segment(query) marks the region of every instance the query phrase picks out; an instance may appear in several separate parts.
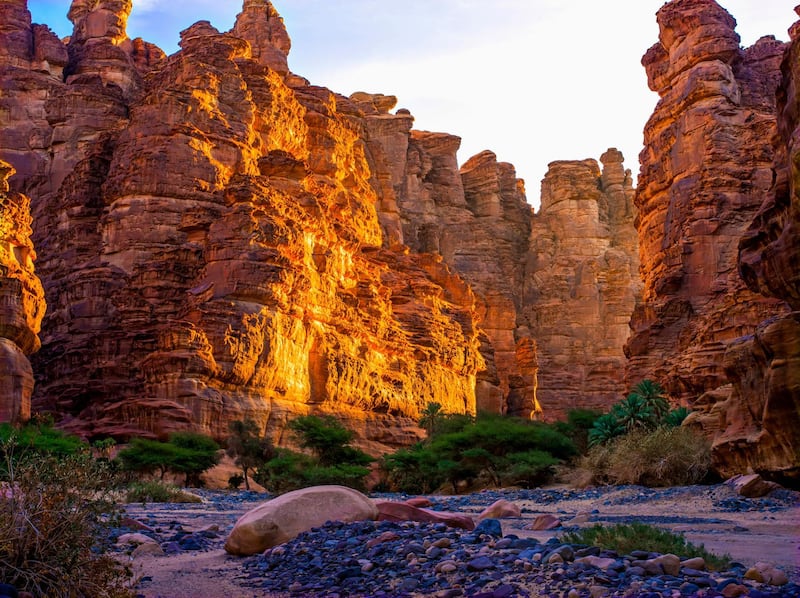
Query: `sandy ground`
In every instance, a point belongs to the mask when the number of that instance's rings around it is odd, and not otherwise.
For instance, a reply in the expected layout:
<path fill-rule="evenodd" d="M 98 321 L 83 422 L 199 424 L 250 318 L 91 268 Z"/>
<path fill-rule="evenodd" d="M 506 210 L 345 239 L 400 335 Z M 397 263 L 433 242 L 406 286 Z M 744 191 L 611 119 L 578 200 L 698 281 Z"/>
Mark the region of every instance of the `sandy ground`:
<path fill-rule="evenodd" d="M 579 512 L 593 512 L 591 520 L 614 522 L 620 518 L 634 516 L 646 522 L 652 517 L 662 518 L 658 525 L 683 533 L 691 542 L 704 544 L 711 552 L 730 555 L 733 559 L 748 565 L 760 561 L 770 562 L 786 570 L 793 581 L 800 581 L 800 505 L 777 511 L 724 512 L 714 508 L 711 491 L 705 494 L 689 489 L 678 489 L 665 498 L 637 499 L 636 490 L 628 488 L 606 494 L 600 499 L 567 500 L 546 504 L 518 501 L 523 510 L 523 518 L 503 520 L 504 534 L 512 533 L 545 541 L 560 531 L 534 532 L 523 529 L 530 519 L 542 513 L 556 514 L 564 523 Z M 267 596 L 244 585 L 246 575 L 240 558 L 228 556 L 221 547 L 204 552 L 186 552 L 168 556 L 142 556 L 133 560 L 132 565 L 139 581 L 135 591 L 143 598 L 194 598 L 201 597 L 250 598 Z M 239 515 L 259 503 L 251 500 L 222 509 L 214 505 L 146 505 L 130 505 L 127 510 L 131 516 L 142 518 L 147 515 L 165 523 L 179 521 L 188 529 L 197 529 L 210 524 L 218 524 L 225 536 Z M 479 511 L 480 506 L 464 508 L 465 513 Z"/>

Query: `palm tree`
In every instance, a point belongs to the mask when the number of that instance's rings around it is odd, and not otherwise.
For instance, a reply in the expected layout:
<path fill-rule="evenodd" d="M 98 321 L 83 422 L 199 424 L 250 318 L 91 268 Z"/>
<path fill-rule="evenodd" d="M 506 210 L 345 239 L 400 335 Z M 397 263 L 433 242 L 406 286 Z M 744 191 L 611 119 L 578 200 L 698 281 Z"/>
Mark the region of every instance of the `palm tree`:
<path fill-rule="evenodd" d="M 421 413 L 421 417 L 418 424 L 425 429 L 429 440 L 436 432 L 443 416 L 441 404 L 436 402 L 429 402 Z"/>
<path fill-rule="evenodd" d="M 613 413 L 608 413 L 597 418 L 588 433 L 588 441 L 590 448 L 602 444 L 603 444 L 616 437 L 622 435 L 625 431 L 624 427 Z"/>
<path fill-rule="evenodd" d="M 631 394 L 640 397 L 653 413 L 656 423 L 661 423 L 669 411 L 670 407 L 666 399 L 666 391 L 659 383 L 646 379 L 638 383 L 633 389 Z"/>

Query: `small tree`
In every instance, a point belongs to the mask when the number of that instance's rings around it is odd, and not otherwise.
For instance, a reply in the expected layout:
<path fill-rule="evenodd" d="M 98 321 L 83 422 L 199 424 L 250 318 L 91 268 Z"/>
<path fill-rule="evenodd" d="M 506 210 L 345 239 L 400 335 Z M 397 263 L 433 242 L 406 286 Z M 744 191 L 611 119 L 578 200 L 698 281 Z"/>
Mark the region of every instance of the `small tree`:
<path fill-rule="evenodd" d="M 199 475 L 219 462 L 219 446 L 210 437 L 190 432 L 179 432 L 171 435 L 169 443 L 140 438 L 132 439 L 129 446 L 119 452 L 118 456 L 124 469 L 141 473 L 151 473 L 158 470 L 162 481 L 168 471 L 186 475 L 186 485 L 199 484 Z"/>
<path fill-rule="evenodd" d="M 353 432 L 344 427 L 342 423 L 330 416 L 321 417 L 309 415 L 310 416 L 301 416 L 289 423 L 289 428 L 293 430 L 302 447 L 311 450 L 317 458 L 320 465 L 324 467 L 343 464 L 355 464 L 364 465 L 371 463 L 373 459 L 361 451 L 349 445 L 353 438 Z"/>
<path fill-rule="evenodd" d="M 160 474 L 160 479 L 163 480 L 165 475 L 175 462 L 178 456 L 179 448 L 171 444 L 143 438 L 132 438 L 128 447 L 120 451 L 117 456 L 121 463 L 123 469 L 143 474 L 150 474 L 157 470 Z"/>
<path fill-rule="evenodd" d="M 176 457 L 170 468 L 177 473 L 182 473 L 186 475 L 185 486 L 201 486 L 200 474 L 216 465 L 220 461 L 219 445 L 211 438 L 205 435 L 191 432 L 177 432 L 170 435 L 169 444 L 181 449 L 176 453 Z"/>
<path fill-rule="evenodd" d="M 246 490 L 250 490 L 248 471 L 254 471 L 272 459 L 275 455 L 275 450 L 271 440 L 258 434 L 258 426 L 252 419 L 232 421 L 229 426 L 230 435 L 227 440 L 227 447 L 226 452 L 242 470 L 242 475 Z"/>

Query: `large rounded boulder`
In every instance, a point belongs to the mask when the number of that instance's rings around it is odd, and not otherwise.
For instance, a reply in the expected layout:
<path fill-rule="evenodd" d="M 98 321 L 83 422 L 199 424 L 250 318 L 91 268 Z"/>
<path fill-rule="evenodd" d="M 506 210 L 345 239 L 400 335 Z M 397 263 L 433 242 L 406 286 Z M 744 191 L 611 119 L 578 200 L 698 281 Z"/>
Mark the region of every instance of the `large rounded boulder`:
<path fill-rule="evenodd" d="M 225 550 L 232 555 L 247 556 L 262 552 L 268 548 L 281 544 L 295 537 L 302 532 L 320 526 L 329 521 L 351 522 L 365 520 L 374 520 L 378 518 L 378 510 L 374 502 L 362 493 L 348 487 L 331 485 L 306 488 L 287 493 L 254 508 L 239 518 L 226 541 Z"/>

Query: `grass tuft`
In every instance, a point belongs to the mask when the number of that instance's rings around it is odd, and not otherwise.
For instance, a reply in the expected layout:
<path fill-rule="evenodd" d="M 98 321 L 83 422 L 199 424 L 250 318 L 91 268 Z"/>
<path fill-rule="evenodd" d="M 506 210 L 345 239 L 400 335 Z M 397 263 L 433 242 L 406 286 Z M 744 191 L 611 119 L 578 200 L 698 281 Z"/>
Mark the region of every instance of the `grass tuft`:
<path fill-rule="evenodd" d="M 635 522 L 631 524 L 620 524 L 609 526 L 597 525 L 565 534 L 561 540 L 573 544 L 582 544 L 612 550 L 621 555 L 625 555 L 637 550 L 665 554 L 673 554 L 684 559 L 699 557 L 704 559 L 708 568 L 714 570 L 726 570 L 732 561 L 729 555 L 720 556 L 707 551 L 703 545 L 692 544 L 683 535 L 643 523 Z"/>

